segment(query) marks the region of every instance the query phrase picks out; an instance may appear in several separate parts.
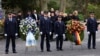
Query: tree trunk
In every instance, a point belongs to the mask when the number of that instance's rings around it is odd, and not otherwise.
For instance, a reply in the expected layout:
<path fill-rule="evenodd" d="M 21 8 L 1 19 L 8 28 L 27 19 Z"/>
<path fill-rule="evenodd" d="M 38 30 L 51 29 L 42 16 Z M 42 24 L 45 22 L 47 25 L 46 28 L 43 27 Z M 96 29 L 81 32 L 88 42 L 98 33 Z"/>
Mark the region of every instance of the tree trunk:
<path fill-rule="evenodd" d="M 83 1 L 85 0 L 78 0 L 78 8 L 77 8 L 80 13 L 83 9 Z"/>
<path fill-rule="evenodd" d="M 46 11 L 48 10 L 47 4 L 48 2 L 48 0 L 40 0 L 40 2 L 41 10 Z"/>
<path fill-rule="evenodd" d="M 84 10 L 84 14 L 85 18 L 87 17 L 88 13 L 87 11 L 89 0 L 85 0 L 85 6 L 83 12 Z"/>
<path fill-rule="evenodd" d="M 65 12 L 66 8 L 66 0 L 60 0 L 60 10 L 61 12 Z"/>
<path fill-rule="evenodd" d="M 37 7 L 41 7 L 40 6 L 39 0 L 36 0 L 36 3 Z"/>

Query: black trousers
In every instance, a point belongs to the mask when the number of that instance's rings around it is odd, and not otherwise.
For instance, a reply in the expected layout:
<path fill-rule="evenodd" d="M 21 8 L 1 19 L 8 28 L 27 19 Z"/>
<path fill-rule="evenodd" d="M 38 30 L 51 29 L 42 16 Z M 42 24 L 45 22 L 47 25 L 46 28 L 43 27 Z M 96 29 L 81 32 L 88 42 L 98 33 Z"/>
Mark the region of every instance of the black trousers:
<path fill-rule="evenodd" d="M 52 35 L 51 33 L 50 37 L 51 42 L 53 39 L 53 35 L 54 31 L 52 29 Z"/>
<path fill-rule="evenodd" d="M 96 44 L 96 33 L 94 32 L 90 32 L 88 40 L 88 48 L 91 48 L 91 40 L 92 42 L 92 48 L 95 48 Z"/>
<path fill-rule="evenodd" d="M 50 49 L 50 35 L 46 33 L 44 35 L 44 32 L 41 36 L 41 43 L 40 44 L 41 50 L 44 50 L 44 40 L 46 36 L 46 43 L 47 51 L 51 50 Z"/>
<path fill-rule="evenodd" d="M 7 36 L 6 39 L 6 48 L 5 52 L 9 52 L 9 51 L 10 39 L 12 42 L 12 50 L 13 52 L 16 51 L 15 47 L 16 49 L 15 40 L 15 36 L 9 35 L 11 36 Z"/>
<path fill-rule="evenodd" d="M 58 37 L 56 39 L 56 48 L 58 49 L 62 49 L 63 43 L 63 35 L 58 35 Z"/>
<path fill-rule="evenodd" d="M 53 37 L 54 33 L 53 35 L 54 31 L 54 23 L 52 23 L 52 29 L 53 27 L 52 32 L 52 34 L 50 36 L 50 40 L 53 41 L 54 40 Z"/>

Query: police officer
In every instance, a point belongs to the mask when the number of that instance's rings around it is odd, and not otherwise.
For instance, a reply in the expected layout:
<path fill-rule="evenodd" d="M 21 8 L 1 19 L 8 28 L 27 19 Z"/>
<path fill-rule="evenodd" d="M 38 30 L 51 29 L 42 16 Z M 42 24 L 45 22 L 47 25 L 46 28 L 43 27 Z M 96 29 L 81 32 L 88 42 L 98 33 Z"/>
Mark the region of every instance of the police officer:
<path fill-rule="evenodd" d="M 88 49 L 91 49 L 91 40 L 92 42 L 92 48 L 95 49 L 96 49 L 96 38 L 97 26 L 97 22 L 95 17 L 94 12 L 90 12 L 90 18 L 88 18 L 87 22 L 87 26 L 88 36 L 89 34 L 88 39 Z"/>
<path fill-rule="evenodd" d="M 41 17 L 40 22 L 40 30 L 41 38 L 41 42 L 40 46 L 41 48 L 41 52 L 45 51 L 44 50 L 44 46 L 43 48 L 44 44 L 44 40 L 46 36 L 46 42 L 47 52 L 51 52 L 50 47 L 50 42 L 49 44 L 50 40 L 50 37 L 52 28 L 50 18 L 48 16 L 48 12 L 46 11 L 44 11 L 44 15 L 45 16 Z"/>
<path fill-rule="evenodd" d="M 16 51 L 16 47 L 15 40 L 16 38 L 14 37 L 18 35 L 17 30 L 17 24 L 16 20 L 12 15 L 12 13 L 9 13 L 7 18 L 5 19 L 4 28 L 4 34 L 6 37 L 6 45 L 5 54 L 8 54 L 9 50 L 10 38 L 12 41 L 12 49 L 13 53 L 18 53 Z"/>
<path fill-rule="evenodd" d="M 65 25 L 63 21 L 62 20 L 61 22 L 62 18 L 61 16 L 58 16 L 58 20 L 55 22 L 54 29 L 56 36 L 56 47 L 58 52 L 59 50 L 62 51 L 63 49 L 62 48 L 63 44 L 63 40 L 65 37 Z"/>

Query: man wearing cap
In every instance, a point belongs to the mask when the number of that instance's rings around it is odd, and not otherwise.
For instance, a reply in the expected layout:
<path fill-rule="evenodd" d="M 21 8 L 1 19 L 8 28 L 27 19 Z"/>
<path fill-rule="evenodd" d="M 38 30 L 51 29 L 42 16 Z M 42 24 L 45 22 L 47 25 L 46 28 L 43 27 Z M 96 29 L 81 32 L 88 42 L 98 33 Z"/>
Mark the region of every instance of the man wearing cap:
<path fill-rule="evenodd" d="M 98 25 L 97 27 L 97 22 L 95 17 L 94 12 L 90 12 L 90 16 L 87 21 L 87 25 L 88 37 L 88 49 L 91 49 L 91 40 L 92 42 L 92 48 L 95 49 L 96 49 L 96 35 L 97 29 Z"/>
<path fill-rule="evenodd" d="M 54 29 L 56 40 L 56 45 L 57 51 L 63 51 L 62 47 L 63 45 L 63 39 L 65 39 L 65 25 L 63 21 L 62 20 L 61 22 L 62 18 L 61 16 L 58 16 L 58 20 L 56 21 L 54 25 Z"/>
<path fill-rule="evenodd" d="M 40 46 L 41 48 L 41 52 L 45 51 L 44 50 L 44 40 L 46 36 L 46 42 L 47 52 L 51 52 L 50 47 L 50 37 L 52 29 L 50 18 L 48 16 L 48 12 L 46 11 L 44 11 L 44 15 L 45 16 L 41 17 L 40 22 L 40 28 L 41 40 Z"/>
<path fill-rule="evenodd" d="M 16 40 L 15 36 L 19 35 L 17 33 L 17 23 L 15 18 L 13 18 L 12 13 L 9 13 L 7 18 L 5 19 L 4 28 L 4 34 L 6 38 L 6 45 L 5 50 L 5 54 L 8 54 L 9 50 L 10 38 L 12 42 L 12 49 L 13 53 L 17 53 L 16 50 L 15 38 Z"/>

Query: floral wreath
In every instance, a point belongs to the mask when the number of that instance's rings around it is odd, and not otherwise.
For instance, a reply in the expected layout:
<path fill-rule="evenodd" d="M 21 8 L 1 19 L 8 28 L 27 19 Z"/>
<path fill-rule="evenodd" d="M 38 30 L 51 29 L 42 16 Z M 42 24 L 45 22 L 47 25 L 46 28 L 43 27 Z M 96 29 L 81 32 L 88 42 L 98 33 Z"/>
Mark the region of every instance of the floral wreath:
<path fill-rule="evenodd" d="M 68 39 L 69 40 L 73 42 L 75 42 L 76 45 L 80 45 L 82 40 L 84 39 L 84 25 L 80 22 L 76 20 L 70 20 L 69 22 L 68 20 L 66 27 L 67 27 L 66 30 L 66 35 Z"/>
<path fill-rule="evenodd" d="M 38 40 L 39 33 L 39 29 L 37 28 L 36 21 L 30 17 L 28 17 L 26 18 L 21 20 L 20 25 L 20 34 L 22 39 L 25 40 L 26 38 L 26 36 L 30 28 L 31 29 L 35 31 L 33 32 L 31 32 L 35 35 L 35 39 Z"/>

